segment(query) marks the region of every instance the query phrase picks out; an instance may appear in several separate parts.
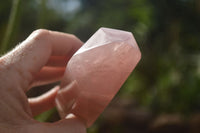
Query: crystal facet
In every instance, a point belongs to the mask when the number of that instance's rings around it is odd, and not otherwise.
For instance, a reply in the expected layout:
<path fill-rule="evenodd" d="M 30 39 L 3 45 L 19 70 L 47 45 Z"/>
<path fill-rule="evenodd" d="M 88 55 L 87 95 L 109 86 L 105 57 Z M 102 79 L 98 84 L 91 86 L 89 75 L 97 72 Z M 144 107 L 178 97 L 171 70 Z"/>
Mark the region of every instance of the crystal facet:
<path fill-rule="evenodd" d="M 131 32 L 129 32 L 118 30 L 106 28 L 100 28 L 78 51 L 74 54 L 68 63 L 64 80 L 65 83 L 75 82 L 75 85 L 72 90 L 68 90 L 77 98 L 69 100 L 71 98 L 66 98 L 71 102 L 66 103 L 60 102 L 59 99 L 56 102 L 57 107 L 60 108 L 61 104 L 65 104 L 64 106 L 68 108 L 62 109 L 66 116 L 68 113 L 72 113 L 79 117 L 86 122 L 86 124 L 89 128 L 92 124 L 102 112 L 112 99 L 126 80 L 141 58 L 141 54 L 136 42 Z"/>

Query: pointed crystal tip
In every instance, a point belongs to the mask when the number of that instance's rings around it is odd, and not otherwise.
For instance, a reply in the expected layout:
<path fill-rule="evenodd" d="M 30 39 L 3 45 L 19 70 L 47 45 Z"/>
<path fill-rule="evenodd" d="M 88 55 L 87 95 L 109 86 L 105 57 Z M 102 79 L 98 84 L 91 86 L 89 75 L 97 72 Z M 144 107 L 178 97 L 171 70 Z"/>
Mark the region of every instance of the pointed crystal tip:
<path fill-rule="evenodd" d="M 106 28 L 103 27 L 96 31 L 96 32 L 82 47 L 74 54 L 76 55 L 80 53 L 84 52 L 93 48 L 108 44 L 113 43 L 127 42 L 127 44 L 131 45 L 135 48 L 139 50 L 139 49 L 135 40 L 132 33 L 130 32 L 115 29 L 107 28 Z"/>

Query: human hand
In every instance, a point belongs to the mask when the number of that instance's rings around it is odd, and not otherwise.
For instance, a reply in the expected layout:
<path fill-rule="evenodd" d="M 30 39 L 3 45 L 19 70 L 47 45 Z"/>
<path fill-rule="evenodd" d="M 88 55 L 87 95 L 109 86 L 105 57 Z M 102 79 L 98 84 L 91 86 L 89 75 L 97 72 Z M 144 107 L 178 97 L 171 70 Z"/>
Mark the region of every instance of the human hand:
<path fill-rule="evenodd" d="M 44 30 L 38 30 L 33 32 L 29 37 L 13 50 L 0 58 L 0 133 L 45 133 L 43 132 L 52 133 L 85 133 L 86 129 L 83 123 L 79 119 L 77 116 L 71 115 L 65 119 L 54 123 L 40 123 L 36 121 L 32 118 L 33 116 L 41 113 L 53 107 L 54 105 L 54 100 L 59 90 L 59 86 L 54 88 L 45 94 L 41 96 L 36 98 L 28 99 L 25 94 L 28 89 L 34 86 L 46 84 L 54 82 L 60 80 L 63 76 L 67 62 L 73 54 L 82 44 L 80 40 L 73 35 L 50 31 Z"/>

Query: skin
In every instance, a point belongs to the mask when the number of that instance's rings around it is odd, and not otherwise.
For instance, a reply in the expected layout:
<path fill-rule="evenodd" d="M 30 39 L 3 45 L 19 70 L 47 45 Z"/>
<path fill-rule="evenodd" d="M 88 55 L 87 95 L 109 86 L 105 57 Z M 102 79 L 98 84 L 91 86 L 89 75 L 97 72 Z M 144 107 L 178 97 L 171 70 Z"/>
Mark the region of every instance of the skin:
<path fill-rule="evenodd" d="M 29 37 L 14 49 L 5 55 L 0 58 L 0 125 L 0 133 L 45 133 L 43 132 L 52 133 L 86 133 L 86 129 L 84 123 L 76 116 L 72 114 L 67 116 L 66 118 L 54 123 L 41 123 L 33 119 L 33 115 L 34 116 L 43 112 L 55 106 L 55 98 L 63 95 L 66 96 L 65 91 L 60 91 L 64 89 L 57 86 L 45 94 L 39 97 L 35 98 L 28 99 L 25 94 L 28 89 L 35 86 L 47 84 L 57 81 L 61 80 L 64 75 L 65 68 L 67 63 L 70 58 L 74 53 L 83 43 L 76 37 L 74 35 L 45 30 L 37 30 L 32 33 Z"/>

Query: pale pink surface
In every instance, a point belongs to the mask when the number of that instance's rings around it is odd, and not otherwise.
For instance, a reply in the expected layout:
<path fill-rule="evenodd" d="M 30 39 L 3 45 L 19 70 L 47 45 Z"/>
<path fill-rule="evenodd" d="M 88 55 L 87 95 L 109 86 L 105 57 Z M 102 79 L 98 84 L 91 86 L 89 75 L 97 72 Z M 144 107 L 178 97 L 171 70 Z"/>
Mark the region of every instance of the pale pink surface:
<path fill-rule="evenodd" d="M 70 60 L 67 66 L 66 73 L 67 77 L 64 78 L 64 84 L 75 82 L 73 89 L 69 90 L 70 93 L 76 96 L 76 98 L 70 100 L 67 98 L 68 103 L 59 102 L 59 99 L 56 103 L 58 108 L 59 107 L 64 105 L 60 105 L 65 103 L 64 107 L 68 107 L 62 110 L 66 116 L 68 113 L 72 113 L 78 116 L 85 121 L 87 126 L 93 125 L 93 123 L 104 109 L 109 103 L 118 91 L 128 77 L 139 61 L 141 57 L 141 53 L 133 36 L 132 33 L 123 31 L 106 28 L 100 28 L 80 49 L 76 52 Z"/>

